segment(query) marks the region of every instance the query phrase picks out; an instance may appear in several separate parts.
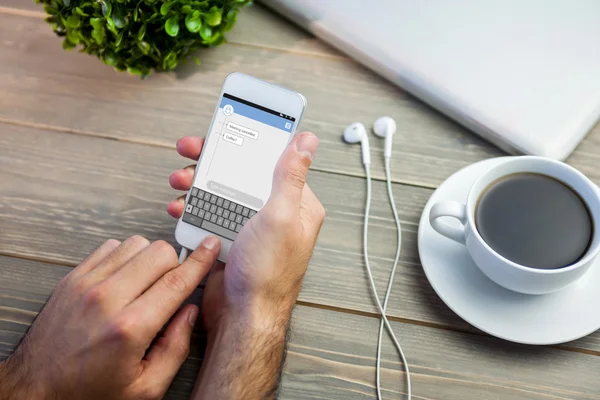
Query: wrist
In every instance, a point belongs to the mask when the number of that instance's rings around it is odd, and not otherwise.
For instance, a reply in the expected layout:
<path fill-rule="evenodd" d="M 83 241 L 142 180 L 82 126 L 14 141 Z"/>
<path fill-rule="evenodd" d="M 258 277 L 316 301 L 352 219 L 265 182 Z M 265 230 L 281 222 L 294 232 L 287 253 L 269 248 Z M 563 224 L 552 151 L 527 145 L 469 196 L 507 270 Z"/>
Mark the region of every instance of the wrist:
<path fill-rule="evenodd" d="M 26 381 L 26 375 L 20 366 L 16 365 L 15 361 L 12 357 L 0 363 L 0 382 L 3 382 L 0 386 L 0 400 L 32 399 L 32 393 L 28 388 L 28 384 Z"/>
<path fill-rule="evenodd" d="M 227 329 L 233 325 L 237 326 L 244 331 L 269 336 L 285 336 L 293 308 L 295 303 L 287 300 L 279 301 L 272 301 L 259 296 L 255 296 L 241 301 L 236 301 L 232 303 L 218 325 L 219 329 Z"/>
<path fill-rule="evenodd" d="M 38 377 L 34 377 L 32 372 L 27 364 L 20 359 L 19 352 L 19 348 L 9 359 L 0 363 L 0 396 L 0 400 L 13 400 L 54 399 L 43 385 L 43 380 Z"/>
<path fill-rule="evenodd" d="M 208 332 L 206 352 L 197 383 L 191 399 L 214 398 L 273 398 L 279 382 L 281 366 L 284 359 L 287 331 L 292 307 L 271 307 L 271 303 L 254 302 L 240 302 L 244 307 L 228 307 L 219 320 Z"/>

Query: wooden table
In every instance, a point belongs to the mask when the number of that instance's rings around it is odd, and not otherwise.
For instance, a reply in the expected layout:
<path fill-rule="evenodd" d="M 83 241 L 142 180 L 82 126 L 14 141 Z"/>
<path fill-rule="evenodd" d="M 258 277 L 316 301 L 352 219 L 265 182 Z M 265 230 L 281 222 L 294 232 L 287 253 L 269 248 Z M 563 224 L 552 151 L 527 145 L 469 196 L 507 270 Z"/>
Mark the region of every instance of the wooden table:
<path fill-rule="evenodd" d="M 388 312 L 411 365 L 414 399 L 600 399 L 600 332 L 565 345 L 544 347 L 519 346 L 489 336 L 469 326 L 441 303 L 424 276 L 417 252 L 417 230 L 421 210 L 434 189 L 451 173 L 474 162 L 503 153 L 351 60 L 257 4 L 243 11 L 226 45 L 201 52 L 202 66 L 185 67 L 176 74 L 154 75 L 146 81 L 111 70 L 96 59 L 76 52 L 65 53 L 37 7 L 28 0 L 0 0 L 0 358 L 8 357 L 60 279 L 90 251 L 106 239 L 141 234 L 152 240 L 173 240 L 174 221 L 163 211 L 168 201 L 176 195 L 166 181 L 170 172 L 187 164 L 173 150 L 177 137 L 205 134 L 224 76 L 238 70 L 297 90 L 307 96 L 309 106 L 301 128 L 315 132 L 322 142 L 309 176 L 309 183 L 325 206 L 328 213 L 294 315 L 293 330 L 280 398 L 299 399 L 374 399 L 374 360 L 379 321 L 368 287 L 362 257 L 361 238 L 365 184 L 358 146 L 345 146 L 339 138 L 344 127 L 355 120 L 369 124 L 381 115 L 391 115 L 398 123 L 392 162 L 395 198 L 403 225 L 403 254 Z M 370 250 L 377 287 L 383 293 L 395 249 L 395 230 L 386 196 L 382 159 L 383 141 L 371 139 L 374 189 Z M 568 161 L 600 184 L 600 128 L 594 130 Z M 399 359 L 387 337 L 384 346 L 383 381 L 385 398 L 401 398 L 406 389 Z M 202 336 L 200 331 L 191 354 L 169 392 L 167 399 L 187 399 L 201 362 Z"/>

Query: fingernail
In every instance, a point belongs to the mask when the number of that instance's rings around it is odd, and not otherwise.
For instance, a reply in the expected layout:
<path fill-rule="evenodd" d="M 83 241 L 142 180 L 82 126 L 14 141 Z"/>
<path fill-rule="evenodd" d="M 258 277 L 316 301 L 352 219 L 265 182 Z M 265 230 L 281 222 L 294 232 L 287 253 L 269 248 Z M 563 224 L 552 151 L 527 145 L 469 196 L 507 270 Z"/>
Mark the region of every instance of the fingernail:
<path fill-rule="evenodd" d="M 297 151 L 308 156 L 311 160 L 313 157 L 319 142 L 317 138 L 314 134 L 310 133 L 301 134 L 296 143 Z"/>
<path fill-rule="evenodd" d="M 220 244 L 220 240 L 215 236 L 206 236 L 208 237 L 204 238 L 200 245 L 200 246 L 205 248 L 209 250 L 213 250 L 214 249 Z"/>
<path fill-rule="evenodd" d="M 188 319 L 189 323 L 193 328 L 195 324 L 198 316 L 199 310 L 197 307 L 192 307 L 189 313 L 188 314 Z"/>

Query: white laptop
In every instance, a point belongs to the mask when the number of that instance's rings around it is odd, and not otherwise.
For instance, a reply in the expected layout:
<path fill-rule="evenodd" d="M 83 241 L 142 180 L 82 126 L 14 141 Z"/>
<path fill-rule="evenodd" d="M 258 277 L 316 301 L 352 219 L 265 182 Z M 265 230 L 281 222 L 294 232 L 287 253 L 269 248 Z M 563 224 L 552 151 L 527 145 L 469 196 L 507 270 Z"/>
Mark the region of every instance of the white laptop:
<path fill-rule="evenodd" d="M 269 6 L 437 109 L 508 152 L 532 154 L 565 160 L 600 117 L 600 0 L 345 0 L 260 0 Z"/>

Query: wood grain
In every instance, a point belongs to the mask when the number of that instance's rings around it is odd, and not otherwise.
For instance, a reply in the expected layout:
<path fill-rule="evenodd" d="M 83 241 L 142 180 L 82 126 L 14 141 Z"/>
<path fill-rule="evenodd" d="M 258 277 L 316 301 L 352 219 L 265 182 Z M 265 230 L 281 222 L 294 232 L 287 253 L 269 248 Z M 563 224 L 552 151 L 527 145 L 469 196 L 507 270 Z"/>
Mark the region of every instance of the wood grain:
<path fill-rule="evenodd" d="M 0 118 L 5 120 L 48 125 L 61 129 L 170 146 L 183 134 L 203 134 L 210 120 L 223 78 L 232 71 L 241 71 L 297 90 L 307 96 L 309 104 L 302 128 L 315 131 L 321 140 L 320 157 L 313 167 L 320 170 L 364 176 L 359 159 L 359 146 L 343 145 L 340 138 L 343 128 L 354 119 L 368 124 L 383 113 L 395 117 L 399 124 L 393 160 L 395 181 L 434 186 L 455 170 L 472 162 L 501 153 L 466 131 L 353 62 L 345 60 L 307 57 L 301 55 L 232 44 L 201 52 L 201 67 L 189 65 L 179 70 L 179 75 L 156 75 L 145 81 L 123 74 L 118 74 L 92 57 L 74 52 L 65 54 L 58 40 L 40 19 L 0 15 L 0 33 L 4 39 L 0 43 Z M 373 176 L 383 178 L 382 141 L 372 137 Z"/>
<path fill-rule="evenodd" d="M 495 339 L 394 322 L 393 326 L 400 337 L 410 363 L 415 399 L 540 399 L 600 399 L 600 384 L 597 377 L 600 372 L 598 357 L 555 349 L 510 345 Z M 374 399 L 374 367 L 375 341 L 378 319 L 299 306 L 295 310 L 292 332 L 281 395 L 282 399 Z M 58 282 L 70 269 L 66 267 L 0 256 L 0 359 L 10 354 Z M 189 394 L 201 362 L 204 344 L 201 335 L 195 335 L 190 358 L 185 362 L 166 399 L 184 399 Z M 387 342 L 383 350 L 383 382 L 385 398 L 396 398 L 406 389 L 394 349 Z"/>
<path fill-rule="evenodd" d="M 0 173 L 3 188 L 0 199 L 0 253 L 52 261 L 73 266 L 103 241 L 111 237 L 122 239 L 134 234 L 142 234 L 151 240 L 164 239 L 172 242 L 175 223 L 164 211 L 165 204 L 177 194 L 167 186 L 169 172 L 187 164 L 173 150 L 75 135 L 55 133 L 8 125 L 1 126 L 3 132 L 0 136 Z M 364 213 L 364 179 L 311 171 L 308 180 L 328 212 L 300 297 L 301 301 L 360 312 L 375 313 L 362 260 L 362 221 Z M 394 190 L 397 205 L 403 225 L 403 253 L 389 308 L 390 316 L 461 330 L 473 329 L 446 307 L 432 290 L 423 273 L 417 253 L 417 231 L 420 212 L 432 190 L 396 184 Z M 382 294 L 387 283 L 390 265 L 395 251 L 395 230 L 384 184 L 376 181 L 373 186 L 370 252 L 376 284 Z M 600 351 L 600 334 L 596 333 L 585 340 L 573 343 L 572 347 Z"/>
<path fill-rule="evenodd" d="M 42 6 L 34 3 L 33 0 L 0 0 L 0 7 L 4 7 L 11 8 L 18 10 L 30 10 L 43 11 Z"/>
<path fill-rule="evenodd" d="M 288 41 L 304 42 L 306 35 L 294 28 L 283 29 L 281 21 L 262 8 L 256 7 L 247 16 L 248 31 L 254 31 L 254 42 L 264 43 L 262 50 L 234 43 L 199 53 L 203 63 L 199 68 L 190 64 L 179 69 L 177 75 L 156 75 L 146 81 L 122 74 L 117 74 L 90 56 L 74 53 L 64 54 L 59 42 L 40 19 L 12 16 L 0 16 L 0 110 L 0 119 L 49 125 L 56 128 L 169 146 L 181 135 L 204 134 L 203 127 L 208 126 L 223 79 L 231 71 L 240 71 L 298 90 L 308 98 L 309 106 L 302 127 L 317 133 L 321 140 L 321 158 L 314 165 L 314 169 L 364 176 L 359 160 L 359 146 L 340 145 L 340 136 L 343 129 L 353 119 L 368 124 L 381 115 L 390 115 L 398 121 L 392 164 L 395 182 L 435 187 L 453 172 L 471 163 L 504 153 L 366 69 L 347 59 L 307 57 L 300 54 L 268 49 L 277 39 L 273 32 L 298 31 Z M 568 161 L 579 169 L 600 184 L 600 126 L 597 126 Z M 382 141 L 372 138 L 371 145 L 373 152 L 373 177 L 383 179 Z M 61 112 L 56 112 L 54 104 L 61 104 Z M 259 23 L 262 29 L 251 29 Z M 293 48 L 294 44 L 288 43 L 286 48 Z"/>

